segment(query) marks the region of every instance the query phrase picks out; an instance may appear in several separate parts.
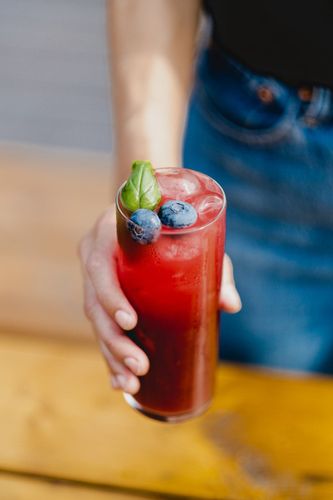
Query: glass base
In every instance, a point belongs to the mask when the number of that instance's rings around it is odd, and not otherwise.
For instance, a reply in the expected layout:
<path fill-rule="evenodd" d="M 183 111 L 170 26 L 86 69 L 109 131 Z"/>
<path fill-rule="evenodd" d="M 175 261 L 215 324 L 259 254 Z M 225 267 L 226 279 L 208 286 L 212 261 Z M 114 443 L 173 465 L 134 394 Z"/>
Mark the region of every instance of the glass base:
<path fill-rule="evenodd" d="M 173 415 L 164 415 L 149 409 L 147 409 L 138 403 L 132 395 L 123 392 L 124 400 L 134 409 L 138 411 L 144 415 L 148 417 L 162 422 L 169 423 L 177 423 L 182 422 L 195 417 L 199 416 L 205 412 L 209 408 L 211 401 L 209 401 L 204 405 L 198 409 L 194 410 L 194 411 L 181 414 Z"/>

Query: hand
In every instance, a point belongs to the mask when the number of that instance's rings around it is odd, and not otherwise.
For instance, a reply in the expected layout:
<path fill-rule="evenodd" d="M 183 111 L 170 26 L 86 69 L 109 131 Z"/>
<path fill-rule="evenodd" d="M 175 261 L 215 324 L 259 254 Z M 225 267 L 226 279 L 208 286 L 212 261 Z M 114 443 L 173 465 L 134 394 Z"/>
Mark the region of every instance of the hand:
<path fill-rule="evenodd" d="M 86 316 L 92 323 L 100 349 L 106 361 L 111 377 L 111 384 L 114 389 L 119 389 L 131 394 L 137 393 L 140 387 L 138 376 L 145 375 L 149 369 L 149 361 L 146 354 L 124 334 L 123 330 L 130 330 L 134 328 L 137 322 L 137 315 L 122 291 L 119 284 L 116 267 L 116 223 L 115 210 L 114 206 L 106 210 L 93 227 L 82 240 L 79 247 L 79 253 L 81 261 L 84 281 L 84 308 Z M 231 259 L 226 255 L 223 264 L 223 276 L 220 299 L 220 308 L 231 313 L 238 312 L 242 306 L 234 283 Z"/>
<path fill-rule="evenodd" d="M 134 328 L 137 322 L 137 317 L 136 313 L 126 298 L 120 287 L 117 275 L 116 264 L 116 226 L 115 207 L 111 206 L 98 220 L 95 225 L 80 242 L 79 251 L 84 281 L 84 310 L 94 329 L 99 346 L 107 364 L 111 377 L 111 384 L 114 389 L 119 389 L 134 395 L 139 389 L 140 385 L 137 376 L 146 374 L 149 368 L 149 360 L 145 353 L 123 333 L 123 330 L 130 330 Z"/>
<path fill-rule="evenodd" d="M 236 313 L 240 311 L 242 307 L 241 300 L 236 288 L 234 279 L 232 262 L 229 256 L 225 253 L 223 264 L 223 269 L 221 289 L 220 294 L 219 301 L 219 305 L 220 309 L 225 311 L 229 313 Z"/>

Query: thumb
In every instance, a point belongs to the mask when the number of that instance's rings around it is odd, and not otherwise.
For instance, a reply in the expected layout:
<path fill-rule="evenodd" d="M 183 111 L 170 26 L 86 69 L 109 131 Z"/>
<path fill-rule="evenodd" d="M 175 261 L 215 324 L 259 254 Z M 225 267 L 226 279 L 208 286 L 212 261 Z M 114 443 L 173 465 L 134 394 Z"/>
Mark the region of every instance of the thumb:
<path fill-rule="evenodd" d="M 219 308 L 227 312 L 232 313 L 236 313 L 240 311 L 242 307 L 241 299 L 236 288 L 234 279 L 232 262 L 229 256 L 225 254 L 223 262 L 223 274 L 219 300 Z"/>

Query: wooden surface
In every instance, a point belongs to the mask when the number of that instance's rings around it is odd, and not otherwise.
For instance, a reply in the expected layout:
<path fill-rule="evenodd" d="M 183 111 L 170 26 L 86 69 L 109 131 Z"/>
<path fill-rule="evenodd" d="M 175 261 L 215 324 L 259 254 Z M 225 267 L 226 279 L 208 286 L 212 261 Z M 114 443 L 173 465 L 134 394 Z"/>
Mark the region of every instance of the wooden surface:
<path fill-rule="evenodd" d="M 126 494 L 104 488 L 97 489 L 86 485 L 72 484 L 57 480 L 29 477 L 22 477 L 17 475 L 5 474 L 0 473 L 0 500 L 74 500 L 78 499 L 83 500 L 147 500 L 146 496 Z"/>
<path fill-rule="evenodd" d="M 120 394 L 110 391 L 105 371 L 98 352 L 87 344 L 58 340 L 30 338 L 2 333 L 0 347 L 0 427 L 1 431 L 0 470 L 16 471 L 95 484 L 129 488 L 139 492 L 186 495 L 192 497 L 223 499 L 333 499 L 333 484 L 332 381 L 324 378 L 291 378 L 230 366 L 223 366 L 219 372 L 217 395 L 213 407 L 205 416 L 183 424 L 168 425 L 148 420 L 127 407 Z"/>
<path fill-rule="evenodd" d="M 81 296 L 81 279 L 75 250 L 78 239 L 109 201 L 110 183 L 110 158 L 99 155 L 80 156 L 0 148 L 0 155 L 0 409 L 0 500 L 50 500 L 54 498 L 92 500 L 140 498 L 196 498 L 230 500 L 333 500 L 333 379 L 320 377 L 281 375 L 224 364 L 219 370 L 216 398 L 210 411 L 204 416 L 183 424 L 168 425 L 152 421 L 136 413 L 125 404 L 121 395 L 110 390 L 106 371 L 82 313 Z"/>

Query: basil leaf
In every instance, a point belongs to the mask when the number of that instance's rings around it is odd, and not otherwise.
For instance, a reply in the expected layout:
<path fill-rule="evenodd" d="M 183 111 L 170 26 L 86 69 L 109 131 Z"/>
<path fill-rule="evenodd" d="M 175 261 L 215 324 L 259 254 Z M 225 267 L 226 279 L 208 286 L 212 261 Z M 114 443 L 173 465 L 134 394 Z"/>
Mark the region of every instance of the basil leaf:
<path fill-rule="evenodd" d="M 146 161 L 135 161 L 132 166 L 132 171 L 130 176 L 123 188 L 121 194 L 121 200 L 124 207 L 130 211 L 133 212 L 140 208 L 143 208 L 153 210 L 157 207 L 161 199 L 161 194 L 153 168 L 150 162 Z"/>

